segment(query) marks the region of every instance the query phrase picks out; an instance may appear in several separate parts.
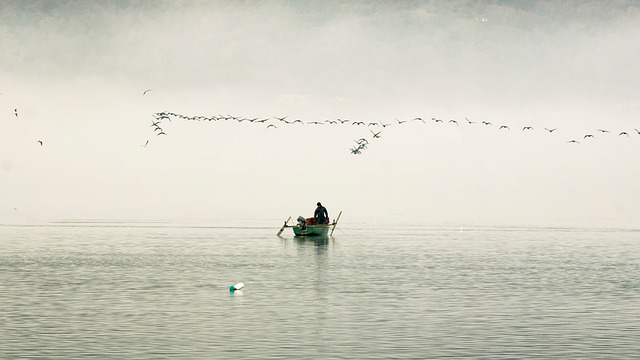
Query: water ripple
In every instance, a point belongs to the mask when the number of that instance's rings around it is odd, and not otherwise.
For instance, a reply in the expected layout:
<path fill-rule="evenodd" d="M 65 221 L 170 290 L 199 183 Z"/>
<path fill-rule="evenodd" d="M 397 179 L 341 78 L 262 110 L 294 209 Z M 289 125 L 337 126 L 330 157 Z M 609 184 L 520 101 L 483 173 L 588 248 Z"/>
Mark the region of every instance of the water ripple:
<path fill-rule="evenodd" d="M 97 226 L 0 227 L 0 272 L 0 358 L 177 358 L 203 359 L 235 357 L 247 359 L 315 358 L 319 359 L 388 358 L 392 359 L 439 358 L 470 358 L 479 359 L 638 358 L 640 285 L 640 233 L 634 230 L 594 231 L 587 229 L 494 228 L 461 232 L 452 229 L 386 228 L 373 232 L 356 228 L 348 230 L 350 235 L 319 241 L 275 237 L 259 228 L 227 228 L 128 226 L 101 227 Z M 241 292 L 229 293 L 228 285 L 241 280 L 247 285 Z"/>

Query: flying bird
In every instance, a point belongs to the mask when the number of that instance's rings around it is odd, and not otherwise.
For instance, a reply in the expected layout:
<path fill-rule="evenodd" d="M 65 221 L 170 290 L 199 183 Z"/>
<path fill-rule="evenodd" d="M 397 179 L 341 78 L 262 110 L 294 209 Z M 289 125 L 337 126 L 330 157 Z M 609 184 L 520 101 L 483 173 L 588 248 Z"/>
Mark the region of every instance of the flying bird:
<path fill-rule="evenodd" d="M 17 108 L 15 109 L 14 110 L 14 114 L 17 118 L 18 116 L 18 112 Z"/>
<path fill-rule="evenodd" d="M 144 96 L 147 92 L 152 91 L 152 89 L 146 89 L 143 93 Z"/>
<path fill-rule="evenodd" d="M 268 124 L 266 128 L 270 128 L 271 127 L 276 128 L 278 127 L 273 124 Z"/>
<path fill-rule="evenodd" d="M 455 120 L 452 119 L 447 122 L 451 123 L 455 123 L 453 124 L 458 125 L 458 122 Z"/>
<path fill-rule="evenodd" d="M 364 122 L 358 121 L 354 121 L 356 122 L 352 122 L 352 125 L 364 125 Z"/>
<path fill-rule="evenodd" d="M 469 119 L 465 117 L 465 119 L 469 124 L 473 124 L 477 122 L 473 122 L 469 120 Z"/>
<path fill-rule="evenodd" d="M 523 126 L 523 131 L 526 130 L 533 130 L 533 128 L 529 126 L 525 126 L 524 128 Z"/>
<path fill-rule="evenodd" d="M 144 145 L 140 145 L 143 147 L 147 147 L 149 140 L 147 140 Z"/>
<path fill-rule="evenodd" d="M 550 129 L 545 127 L 544 129 L 548 131 L 548 132 L 552 132 L 556 130 L 557 128 Z"/>
<path fill-rule="evenodd" d="M 609 133 L 609 131 L 605 129 L 599 129 L 596 131 L 604 133 Z"/>
<path fill-rule="evenodd" d="M 44 143 L 40 140 L 36 141 L 40 144 L 41 147 L 43 144 Z"/>
<path fill-rule="evenodd" d="M 284 116 L 286 117 L 273 117 L 276 119 L 282 121 L 283 121 L 289 116 Z"/>
<path fill-rule="evenodd" d="M 412 120 L 414 121 L 423 121 L 421 122 L 425 123 L 424 119 L 421 118 L 421 117 L 417 117 Z"/>
<path fill-rule="evenodd" d="M 431 119 L 437 123 L 438 122 L 443 122 L 443 120 L 435 118 L 433 118 Z"/>
<path fill-rule="evenodd" d="M 483 121 L 482 120 L 482 124 L 487 125 L 492 125 L 492 123 L 491 122 Z"/>
<path fill-rule="evenodd" d="M 373 135 L 374 138 L 380 138 L 380 135 L 381 131 L 376 133 L 370 130 Z"/>
<path fill-rule="evenodd" d="M 568 143 L 578 143 L 580 142 L 575 140 L 572 140 L 568 141 Z"/>
<path fill-rule="evenodd" d="M 394 119 L 399 123 L 397 124 L 401 124 L 407 122 L 407 120 L 403 121 L 401 121 L 396 118 Z"/>
<path fill-rule="evenodd" d="M 623 131 L 623 132 L 620 133 L 619 136 L 624 135 L 626 135 L 628 138 L 629 134 L 628 133 Z"/>
<path fill-rule="evenodd" d="M 582 138 L 584 139 L 589 138 L 587 137 L 593 138 L 595 137 L 591 134 L 587 134 Z"/>
<path fill-rule="evenodd" d="M 502 125 L 498 128 L 500 129 L 504 129 L 502 128 L 509 130 L 510 130 L 509 126 L 505 125 Z"/>

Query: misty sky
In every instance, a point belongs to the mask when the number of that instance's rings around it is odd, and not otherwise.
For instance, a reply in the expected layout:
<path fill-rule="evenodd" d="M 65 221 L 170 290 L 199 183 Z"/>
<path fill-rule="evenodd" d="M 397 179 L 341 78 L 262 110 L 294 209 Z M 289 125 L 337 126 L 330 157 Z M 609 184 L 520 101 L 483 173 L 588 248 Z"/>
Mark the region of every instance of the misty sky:
<path fill-rule="evenodd" d="M 640 220 L 640 100 L 640 7 L 636 1 L 613 1 L 401 1 L 2 1 L 0 10 L 0 223 L 79 218 L 136 219 L 280 219 L 311 215 L 317 201 L 323 201 L 333 219 L 341 209 L 345 221 L 361 222 L 382 219 L 463 224 L 638 225 Z M 279 128 L 234 121 L 201 122 L 173 119 L 162 123 L 167 136 L 157 136 L 150 126 L 155 113 L 164 111 L 191 116 L 229 115 L 267 118 Z M 287 125 L 272 118 L 277 116 L 311 122 L 337 118 L 391 124 L 386 128 L 348 125 Z M 351 155 L 349 149 L 363 136 L 370 142 L 361 155 Z M 369 130 L 383 131 L 376 140 Z"/>

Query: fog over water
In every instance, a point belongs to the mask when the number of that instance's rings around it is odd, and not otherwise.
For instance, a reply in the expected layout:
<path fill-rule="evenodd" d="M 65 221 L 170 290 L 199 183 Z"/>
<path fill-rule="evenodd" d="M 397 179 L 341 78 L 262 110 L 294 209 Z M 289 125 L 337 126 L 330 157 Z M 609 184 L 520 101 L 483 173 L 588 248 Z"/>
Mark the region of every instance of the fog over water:
<path fill-rule="evenodd" d="M 0 223 L 82 218 L 189 219 L 283 218 L 311 213 L 317 201 L 322 201 L 334 218 L 340 209 L 349 221 L 392 219 L 441 223 L 637 226 L 640 222 L 640 71 L 640 8 L 635 1 L 411 1 L 397 2 L 319 1 L 120 1 L 86 2 L 3 1 L 0 5 L 0 198 Z M 166 136 L 158 136 L 150 124 L 159 111 L 192 116 L 229 115 L 270 120 L 261 124 L 231 120 L 191 121 L 174 117 L 161 123 Z M 364 137 L 370 142 L 360 155 L 350 154 L 356 140 Z M 273 118 L 301 119 L 305 124 L 286 124 Z M 351 120 L 343 125 L 323 122 L 340 118 Z"/>

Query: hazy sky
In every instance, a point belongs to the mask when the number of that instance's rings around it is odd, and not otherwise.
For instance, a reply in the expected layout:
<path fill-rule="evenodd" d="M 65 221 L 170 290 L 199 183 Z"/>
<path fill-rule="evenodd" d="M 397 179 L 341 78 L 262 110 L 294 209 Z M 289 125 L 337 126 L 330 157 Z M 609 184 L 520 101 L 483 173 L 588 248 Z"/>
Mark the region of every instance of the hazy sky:
<path fill-rule="evenodd" d="M 383 219 L 463 224 L 607 224 L 638 226 L 640 221 L 640 99 L 640 6 L 637 1 L 180 1 L 1 1 L 0 7 L 0 223 L 76 218 L 140 219 L 284 218 L 311 215 L 317 201 L 322 201 L 334 218 L 341 209 L 347 222 Z M 152 114 L 164 111 L 191 116 L 229 115 L 267 118 L 279 128 L 236 121 L 199 122 L 176 119 L 162 122 L 166 136 L 154 135 Z M 272 118 L 278 115 L 310 122 L 337 118 L 391 124 L 386 127 L 347 125 L 287 125 Z M 361 155 L 351 155 L 349 149 L 363 136 L 371 142 Z M 370 130 L 383 131 L 375 140 Z"/>

